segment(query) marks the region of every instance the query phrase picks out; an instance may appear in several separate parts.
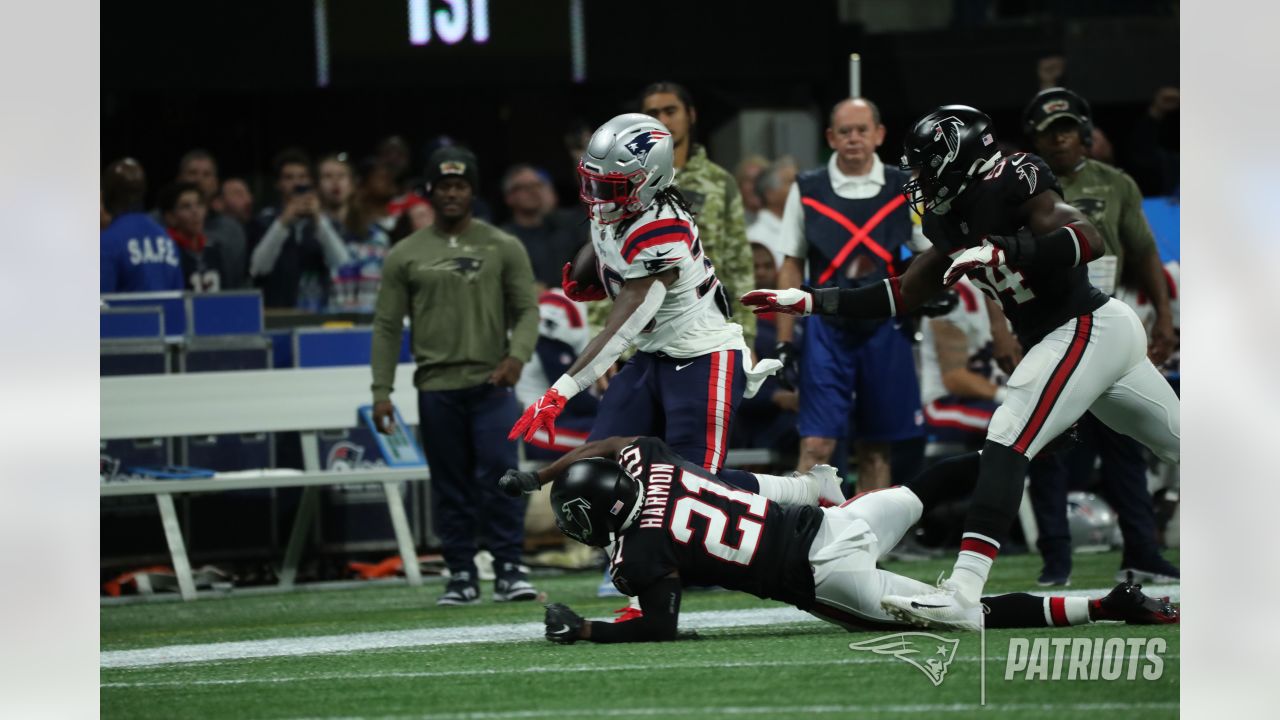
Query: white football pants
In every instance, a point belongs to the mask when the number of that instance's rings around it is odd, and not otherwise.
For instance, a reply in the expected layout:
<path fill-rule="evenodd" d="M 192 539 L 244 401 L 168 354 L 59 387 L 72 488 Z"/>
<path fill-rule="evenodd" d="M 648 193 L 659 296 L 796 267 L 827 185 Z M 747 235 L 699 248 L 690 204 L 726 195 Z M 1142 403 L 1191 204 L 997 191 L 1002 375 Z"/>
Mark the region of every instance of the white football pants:
<path fill-rule="evenodd" d="M 1147 358 L 1146 331 L 1132 308 L 1113 298 L 1095 312 L 1069 320 L 1030 349 L 1009 379 L 1007 400 L 994 412 L 986 439 L 1010 447 L 1030 459 L 1090 410 L 1106 425 L 1141 442 L 1163 460 L 1177 465 L 1180 458 L 1180 413 L 1178 396 Z"/>
<path fill-rule="evenodd" d="M 918 595 L 933 592 L 935 588 L 920 581 L 876 568 L 876 562 L 898 543 L 909 528 L 919 520 L 923 509 L 921 502 L 911 490 L 902 486 L 862 494 L 837 507 L 823 508 L 824 519 L 809 552 L 809 560 L 813 568 L 817 606 L 809 611 L 817 617 L 849 629 L 865 629 L 900 624 L 882 610 L 879 600 L 886 595 Z"/>

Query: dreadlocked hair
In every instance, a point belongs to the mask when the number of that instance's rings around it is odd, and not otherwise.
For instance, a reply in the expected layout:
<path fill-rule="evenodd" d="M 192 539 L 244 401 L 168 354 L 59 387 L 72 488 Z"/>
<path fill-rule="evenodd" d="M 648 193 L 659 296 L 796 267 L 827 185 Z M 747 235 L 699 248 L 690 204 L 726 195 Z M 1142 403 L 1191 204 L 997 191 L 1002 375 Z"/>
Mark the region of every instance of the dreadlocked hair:
<path fill-rule="evenodd" d="M 674 210 L 680 210 L 692 217 L 694 213 L 688 201 L 675 186 L 671 185 L 655 194 L 654 203 L 659 211 L 665 207 Z M 624 237 L 634 223 L 643 213 L 637 213 L 617 223 L 615 233 L 615 237 Z"/>

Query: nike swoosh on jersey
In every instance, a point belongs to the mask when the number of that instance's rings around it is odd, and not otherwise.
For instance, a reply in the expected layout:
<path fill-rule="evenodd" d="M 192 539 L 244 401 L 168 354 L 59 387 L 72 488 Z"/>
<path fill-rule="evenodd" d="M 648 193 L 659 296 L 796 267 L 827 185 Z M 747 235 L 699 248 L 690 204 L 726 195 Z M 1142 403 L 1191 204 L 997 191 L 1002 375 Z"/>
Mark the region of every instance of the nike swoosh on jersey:
<path fill-rule="evenodd" d="M 677 365 L 676 364 L 675 369 L 677 372 L 694 364 L 695 363 L 691 362 L 683 365 Z"/>
<path fill-rule="evenodd" d="M 657 257 L 661 257 L 666 255 L 670 253 L 672 249 L 668 249 L 660 252 L 655 251 L 653 254 Z"/>
<path fill-rule="evenodd" d="M 1017 159 L 1011 159 L 1011 164 L 1016 167 L 1028 157 L 1024 154 L 1020 154 L 1022 155 L 1017 156 Z"/>

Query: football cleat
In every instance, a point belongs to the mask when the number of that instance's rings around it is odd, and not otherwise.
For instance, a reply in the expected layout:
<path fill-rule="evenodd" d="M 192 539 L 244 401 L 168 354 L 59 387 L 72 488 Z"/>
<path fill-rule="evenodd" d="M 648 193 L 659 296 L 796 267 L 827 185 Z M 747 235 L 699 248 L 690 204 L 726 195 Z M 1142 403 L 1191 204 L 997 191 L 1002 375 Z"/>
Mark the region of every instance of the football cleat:
<path fill-rule="evenodd" d="M 480 595 L 478 586 L 471 573 L 466 571 L 453 574 L 448 583 L 444 592 L 437 601 L 437 606 L 449 606 L 472 605 L 480 603 Z"/>
<path fill-rule="evenodd" d="M 838 506 L 845 502 L 846 498 L 841 490 L 841 476 L 835 467 L 823 464 L 817 464 L 805 473 L 799 473 L 797 477 L 803 478 L 818 488 L 818 507 L 827 507 Z"/>
<path fill-rule="evenodd" d="M 981 630 L 983 609 L 980 603 L 967 604 L 949 580 L 944 580 L 935 592 L 917 596 L 906 596 L 888 595 L 881 599 L 881 607 L 892 617 L 902 623 L 924 628 L 973 631 Z"/>
<path fill-rule="evenodd" d="M 1091 615 L 1094 620 L 1117 620 L 1136 625 L 1171 624 L 1180 624 L 1179 610 L 1170 603 L 1167 597 L 1157 599 L 1146 595 L 1141 591 L 1141 585 L 1128 582 L 1121 582 L 1106 596 L 1091 603 Z"/>

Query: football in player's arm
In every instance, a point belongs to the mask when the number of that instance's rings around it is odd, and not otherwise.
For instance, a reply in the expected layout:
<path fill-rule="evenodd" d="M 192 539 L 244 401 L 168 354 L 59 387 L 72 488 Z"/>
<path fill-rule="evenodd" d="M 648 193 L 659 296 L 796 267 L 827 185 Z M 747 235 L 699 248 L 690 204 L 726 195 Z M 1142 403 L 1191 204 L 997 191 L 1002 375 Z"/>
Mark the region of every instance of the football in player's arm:
<path fill-rule="evenodd" d="M 964 273 L 982 268 L 1003 266 L 1032 269 L 1067 268 L 1083 265 L 1104 251 L 1101 236 L 1081 212 L 1068 204 L 1053 190 L 1045 190 L 1024 201 L 1019 208 L 1029 234 L 986 237 L 978 246 L 961 249 L 949 257 L 935 246 L 921 253 L 902 276 L 886 279 L 882 284 L 850 290 L 832 288 L 816 290 L 792 289 L 761 289 L 745 294 L 740 301 L 756 313 L 781 312 L 794 315 L 824 314 L 871 319 L 908 314 L 941 291 L 957 282 Z"/>

